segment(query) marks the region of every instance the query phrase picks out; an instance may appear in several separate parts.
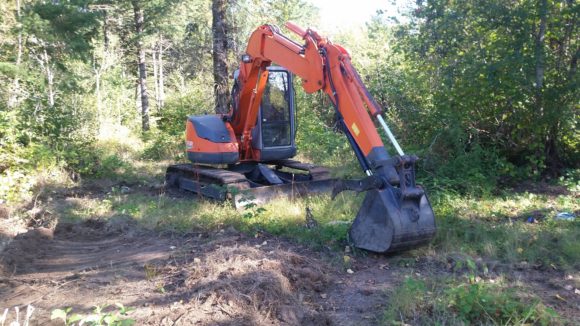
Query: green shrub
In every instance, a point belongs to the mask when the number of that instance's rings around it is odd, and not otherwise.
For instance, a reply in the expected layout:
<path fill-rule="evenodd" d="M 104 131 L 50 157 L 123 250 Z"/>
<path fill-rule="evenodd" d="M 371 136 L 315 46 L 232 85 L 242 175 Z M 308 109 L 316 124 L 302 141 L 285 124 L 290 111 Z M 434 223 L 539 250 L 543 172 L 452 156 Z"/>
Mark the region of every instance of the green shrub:
<path fill-rule="evenodd" d="M 62 160 L 65 167 L 68 170 L 75 173 L 86 176 L 96 173 L 99 169 L 100 150 L 92 144 L 95 144 L 90 141 L 78 141 L 75 141 L 65 144 L 61 150 L 57 153 L 58 157 Z"/>
<path fill-rule="evenodd" d="M 468 144 L 461 140 L 467 136 L 462 132 L 457 130 L 447 130 L 440 135 L 427 151 L 418 154 L 422 158 L 419 162 L 418 178 L 430 190 L 450 191 L 470 195 L 483 196 L 491 194 L 497 187 L 500 176 L 514 175 L 514 166 L 503 158 L 492 148 L 485 148 L 475 140 Z"/>
<path fill-rule="evenodd" d="M 183 132 L 175 135 L 161 132 L 151 132 L 146 137 L 148 139 L 141 155 L 143 159 L 158 160 L 168 159 L 171 160 L 179 160 L 183 158 L 185 149 Z"/>
<path fill-rule="evenodd" d="M 102 178 L 113 178 L 120 175 L 132 175 L 134 172 L 134 168 L 131 164 L 127 162 L 117 155 L 113 154 L 105 157 L 103 159 L 99 160 L 99 164 L 96 171 L 93 174 L 94 176 Z"/>
<path fill-rule="evenodd" d="M 184 133 L 186 120 L 189 115 L 213 114 L 213 101 L 208 101 L 207 96 L 202 95 L 203 89 L 195 88 L 197 89 L 192 89 L 191 93 L 185 94 L 181 96 L 175 96 L 170 98 L 163 109 L 156 114 L 157 121 L 157 125 L 160 131 L 166 134 L 173 135 L 181 135 Z"/>
<path fill-rule="evenodd" d="M 0 202 L 17 202 L 27 197 L 31 194 L 32 189 L 34 185 L 34 179 L 31 175 L 19 170 L 14 170 L 10 169 L 0 173 Z"/>
<path fill-rule="evenodd" d="M 79 325 L 99 326 L 103 325 L 116 326 L 129 326 L 135 324 L 135 319 L 128 318 L 128 314 L 135 308 L 126 307 L 119 303 L 116 303 L 117 311 L 104 312 L 105 309 L 110 307 L 108 305 L 102 306 L 95 306 L 93 313 L 88 315 L 71 314 L 72 308 L 68 307 L 64 309 L 56 309 L 51 312 L 51 320 L 60 320 L 66 326 L 78 324 Z"/>
<path fill-rule="evenodd" d="M 580 192 L 580 169 L 570 169 L 565 171 L 564 171 L 562 176 L 558 179 L 558 183 L 568 188 L 570 190 L 568 191 L 576 192 Z"/>

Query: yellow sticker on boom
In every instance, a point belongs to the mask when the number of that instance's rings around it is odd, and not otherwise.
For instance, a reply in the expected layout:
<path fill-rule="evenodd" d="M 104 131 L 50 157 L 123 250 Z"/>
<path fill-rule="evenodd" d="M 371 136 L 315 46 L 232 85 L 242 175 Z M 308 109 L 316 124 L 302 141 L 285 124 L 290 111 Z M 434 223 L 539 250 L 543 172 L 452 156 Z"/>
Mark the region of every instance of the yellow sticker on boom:
<path fill-rule="evenodd" d="M 352 129 L 356 136 L 358 136 L 360 134 L 360 130 L 359 130 L 357 125 L 355 124 L 357 123 L 353 123 L 351 126 Z"/>

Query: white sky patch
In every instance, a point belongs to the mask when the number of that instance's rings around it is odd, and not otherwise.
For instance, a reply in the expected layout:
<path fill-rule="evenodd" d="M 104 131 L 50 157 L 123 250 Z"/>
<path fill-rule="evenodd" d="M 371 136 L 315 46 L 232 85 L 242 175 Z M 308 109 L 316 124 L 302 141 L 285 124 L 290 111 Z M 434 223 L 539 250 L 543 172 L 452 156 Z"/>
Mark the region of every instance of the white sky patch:
<path fill-rule="evenodd" d="M 310 0 L 311 3 L 320 9 L 320 25 L 316 28 L 322 31 L 331 32 L 339 30 L 347 30 L 358 29 L 364 27 L 366 22 L 370 20 L 372 16 L 376 14 L 377 10 L 383 10 L 386 16 L 401 16 L 397 11 L 409 1 L 407 0 L 353 0 L 346 1 L 334 0 Z"/>

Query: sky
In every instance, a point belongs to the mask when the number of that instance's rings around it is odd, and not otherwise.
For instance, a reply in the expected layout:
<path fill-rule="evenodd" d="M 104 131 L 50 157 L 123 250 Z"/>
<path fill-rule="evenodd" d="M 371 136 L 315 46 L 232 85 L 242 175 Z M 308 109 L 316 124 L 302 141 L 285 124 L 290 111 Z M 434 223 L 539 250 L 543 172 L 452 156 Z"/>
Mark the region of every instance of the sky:
<path fill-rule="evenodd" d="M 379 9 L 383 10 L 387 16 L 397 16 L 397 7 L 401 7 L 405 2 L 404 0 L 310 0 L 311 3 L 320 9 L 320 24 L 319 28 L 322 30 L 333 30 L 337 28 L 342 30 L 360 27 L 364 26 L 364 23 L 369 20 Z"/>

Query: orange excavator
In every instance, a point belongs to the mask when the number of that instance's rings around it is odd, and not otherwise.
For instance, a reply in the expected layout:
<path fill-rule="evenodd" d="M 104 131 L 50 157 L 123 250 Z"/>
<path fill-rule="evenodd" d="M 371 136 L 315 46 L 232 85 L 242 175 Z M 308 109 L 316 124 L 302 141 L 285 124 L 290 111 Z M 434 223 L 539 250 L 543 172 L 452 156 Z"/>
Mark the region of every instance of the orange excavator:
<path fill-rule="evenodd" d="M 235 74 L 230 113 L 222 115 L 189 116 L 186 123 L 186 146 L 188 158 L 193 163 L 173 165 L 167 169 L 166 180 L 168 185 L 220 200 L 233 199 L 237 207 L 253 203 L 262 203 L 280 195 L 303 195 L 332 190 L 332 197 L 345 190 L 360 192 L 366 191 L 366 195 L 348 234 L 349 240 L 355 247 L 381 253 L 411 249 L 429 242 L 436 233 L 434 213 L 424 190 L 415 184 L 415 163 L 418 157 L 405 154 L 381 115 L 382 110 L 369 93 L 351 62 L 349 53 L 342 47 L 319 35 L 315 30 L 302 28 L 288 21 L 285 26 L 303 40 L 305 44 L 300 44 L 285 36 L 276 26 L 262 25 L 252 33 L 245 53 Z M 296 153 L 294 92 L 292 87 L 294 74 L 301 78 L 302 86 L 307 93 L 322 91 L 328 95 L 336 113 L 339 127 L 349 143 L 366 177 L 359 180 L 333 180 L 326 168 L 292 160 Z M 382 127 L 399 155 L 390 157 L 376 128 L 374 120 Z"/>

